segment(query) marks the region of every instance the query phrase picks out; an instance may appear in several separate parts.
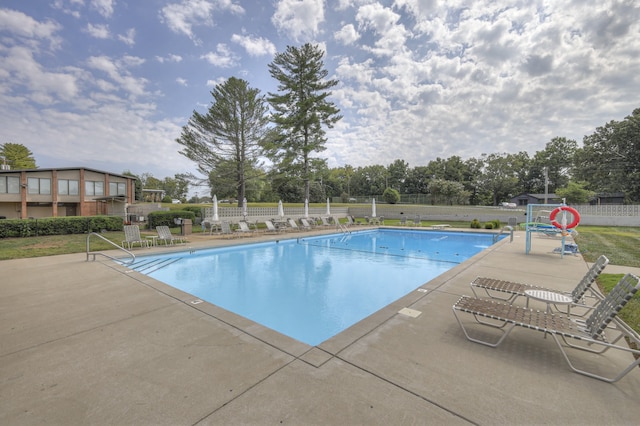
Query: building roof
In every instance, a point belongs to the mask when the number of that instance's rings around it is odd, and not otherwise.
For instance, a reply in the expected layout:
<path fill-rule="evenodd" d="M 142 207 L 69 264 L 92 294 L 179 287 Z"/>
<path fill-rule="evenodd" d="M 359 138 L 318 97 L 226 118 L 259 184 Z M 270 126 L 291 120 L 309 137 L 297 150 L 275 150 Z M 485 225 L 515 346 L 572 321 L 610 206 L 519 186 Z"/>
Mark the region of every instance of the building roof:
<path fill-rule="evenodd" d="M 61 171 L 78 170 L 82 169 L 98 173 L 106 174 L 114 176 L 138 180 L 138 178 L 135 176 L 126 175 L 105 171 L 100 170 L 87 167 L 61 167 L 59 168 L 46 168 L 24 169 L 0 170 L 0 173 L 10 173 L 31 172 L 54 171 Z"/>

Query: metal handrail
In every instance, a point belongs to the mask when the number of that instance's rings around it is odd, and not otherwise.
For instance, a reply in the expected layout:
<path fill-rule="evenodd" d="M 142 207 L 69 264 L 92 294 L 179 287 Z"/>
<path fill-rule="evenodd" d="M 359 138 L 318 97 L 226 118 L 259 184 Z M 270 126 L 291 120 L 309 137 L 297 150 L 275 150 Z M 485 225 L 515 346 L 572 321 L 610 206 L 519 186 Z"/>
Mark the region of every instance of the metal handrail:
<path fill-rule="evenodd" d="M 97 260 L 96 259 L 96 255 L 101 255 L 116 261 L 122 261 L 115 257 L 106 254 L 101 252 L 92 252 L 90 249 L 90 238 L 93 234 L 98 237 L 112 245 L 118 249 L 123 251 L 131 256 L 131 260 L 127 262 L 122 262 L 125 264 L 130 264 L 135 262 L 135 255 L 131 252 L 119 246 L 108 239 L 97 233 L 92 232 L 87 235 L 86 244 L 86 252 L 87 256 L 86 261 L 88 261 L 91 254 L 93 257 L 93 261 Z"/>
<path fill-rule="evenodd" d="M 336 224 L 336 228 L 340 230 L 341 232 L 346 234 L 350 234 L 350 232 L 346 226 L 337 221 Z"/>
<path fill-rule="evenodd" d="M 499 237 L 505 230 L 505 229 L 510 231 L 510 242 L 513 242 L 514 229 L 512 226 L 508 225 L 507 225 L 503 227 L 499 233 L 495 234 L 493 238 L 493 242 L 495 243 L 497 242 Z"/>

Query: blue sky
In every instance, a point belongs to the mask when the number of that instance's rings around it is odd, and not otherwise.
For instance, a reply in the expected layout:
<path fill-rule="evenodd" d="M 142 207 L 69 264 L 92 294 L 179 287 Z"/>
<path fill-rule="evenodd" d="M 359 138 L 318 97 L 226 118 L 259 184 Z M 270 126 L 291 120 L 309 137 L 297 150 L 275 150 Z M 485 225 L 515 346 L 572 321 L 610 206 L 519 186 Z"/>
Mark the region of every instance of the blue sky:
<path fill-rule="evenodd" d="M 277 52 L 308 42 L 320 44 L 326 52 L 325 64 L 331 77 L 340 81 L 331 98 L 345 117 L 328 134 L 327 150 L 320 154 L 331 166 L 389 164 L 400 157 L 412 167 L 426 165 L 430 160 L 456 155 L 465 159 L 491 153 L 541 150 L 553 137 L 562 136 L 579 141 L 609 120 L 621 120 L 640 105 L 640 4 L 634 0 L 474 0 L 405 0 L 387 1 L 351 0 L 58 0 L 45 1 L 3 0 L 0 4 L 0 143 L 20 143 L 31 149 L 40 167 L 85 166 L 115 172 L 150 173 L 159 178 L 196 170 L 194 164 L 182 156 L 175 140 L 194 109 L 204 111 L 211 100 L 210 89 L 233 75 L 266 93 L 277 89 L 266 68 Z"/>

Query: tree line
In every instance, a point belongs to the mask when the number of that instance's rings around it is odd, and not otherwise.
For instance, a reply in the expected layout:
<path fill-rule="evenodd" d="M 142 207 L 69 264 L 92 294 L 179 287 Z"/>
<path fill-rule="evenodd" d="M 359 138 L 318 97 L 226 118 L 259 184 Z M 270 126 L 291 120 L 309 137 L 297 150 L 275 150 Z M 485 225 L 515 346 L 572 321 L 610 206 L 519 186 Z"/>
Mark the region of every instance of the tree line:
<path fill-rule="evenodd" d="M 212 101 L 206 113 L 194 112 L 176 142 L 182 146 L 180 153 L 196 163 L 198 171 L 205 176 L 212 193 L 221 198 L 237 199 L 240 207 L 244 198 L 250 201 L 322 202 L 328 197 L 340 197 L 345 201 L 358 196 L 379 196 L 386 193 L 427 195 L 432 204 L 497 205 L 521 193 L 555 193 L 573 203 L 587 202 L 596 193 L 623 193 L 627 202 L 640 202 L 640 108 L 620 122 L 611 121 L 584 138 L 582 148 L 576 141 L 561 137 L 552 138 L 543 149 L 531 155 L 527 152 L 483 154 L 480 158 L 463 159 L 457 156 L 432 160 L 427 165 L 411 167 L 404 159 L 398 159 L 387 165 L 329 167 L 320 154 L 325 148 L 325 130 L 341 119 L 338 108 L 329 100 L 331 88 L 339 83 L 335 80 L 328 80 L 323 61 L 324 52 L 316 45 L 306 44 L 299 48 L 289 46 L 284 53 L 277 53 L 268 67 L 271 75 L 278 83 L 278 92 L 263 95 L 244 80 L 232 77 L 211 90 Z"/>

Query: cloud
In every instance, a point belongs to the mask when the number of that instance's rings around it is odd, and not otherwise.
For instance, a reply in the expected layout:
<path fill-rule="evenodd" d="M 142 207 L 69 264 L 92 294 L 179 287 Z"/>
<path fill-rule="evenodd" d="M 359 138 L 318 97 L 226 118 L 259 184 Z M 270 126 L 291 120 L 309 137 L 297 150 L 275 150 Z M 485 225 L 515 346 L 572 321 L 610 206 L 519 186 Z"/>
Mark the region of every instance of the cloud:
<path fill-rule="evenodd" d="M 106 18 L 112 17 L 114 10 L 115 0 L 91 0 L 91 7 L 96 10 L 97 10 L 99 14 Z"/>
<path fill-rule="evenodd" d="M 142 78 L 133 77 L 127 68 L 140 65 L 145 61 L 141 58 L 130 56 L 125 56 L 120 59 L 114 59 L 104 56 L 92 56 L 87 61 L 87 66 L 92 69 L 103 72 L 121 89 L 135 96 L 147 95 L 145 88 L 148 79 Z"/>
<path fill-rule="evenodd" d="M 23 38 L 49 41 L 51 48 L 58 48 L 61 43 L 61 38 L 56 34 L 63 28 L 60 24 L 54 21 L 48 20 L 44 22 L 40 22 L 21 12 L 2 8 L 0 11 L 0 31 L 8 31 L 11 35 Z"/>
<path fill-rule="evenodd" d="M 254 57 L 267 55 L 272 57 L 277 51 L 275 45 L 266 38 L 249 36 L 244 35 L 232 34 L 231 41 L 238 44 L 244 48 L 249 55 Z"/>
<path fill-rule="evenodd" d="M 158 56 L 155 57 L 156 60 L 161 63 L 168 62 L 180 63 L 183 59 L 180 55 L 170 54 L 168 54 L 168 55 L 164 57 Z"/>
<path fill-rule="evenodd" d="M 86 29 L 85 27 L 85 31 L 91 36 L 95 38 L 102 39 L 107 39 L 111 37 L 108 25 L 104 24 L 98 24 L 94 25 L 88 22 Z"/>
<path fill-rule="evenodd" d="M 276 3 L 276 10 L 271 19 L 272 22 L 279 32 L 285 33 L 294 40 L 299 41 L 305 40 L 306 41 L 313 39 L 319 35 L 320 31 L 320 24 L 324 22 L 324 0 L 278 0 Z"/>
<path fill-rule="evenodd" d="M 193 29 L 196 26 L 213 26 L 213 11 L 216 10 L 228 11 L 235 14 L 240 14 L 244 13 L 244 9 L 239 5 L 230 0 L 219 0 L 215 2 L 211 2 L 206 0 L 183 0 L 182 2 L 169 4 L 161 9 L 160 14 L 160 18 L 162 22 L 167 24 L 172 31 L 179 34 L 183 34 L 187 36 L 198 45 L 201 44 L 201 40 L 194 34 Z"/>
<path fill-rule="evenodd" d="M 135 44 L 135 40 L 136 32 L 135 28 L 130 28 L 123 34 L 118 35 L 118 39 L 126 44 L 130 46 L 132 46 Z"/>
<path fill-rule="evenodd" d="M 228 68 L 237 65 L 239 57 L 232 52 L 225 44 L 219 43 L 216 48 L 216 52 L 210 52 L 201 56 L 201 59 L 204 59 L 211 64 L 218 67 L 224 68 Z"/>
<path fill-rule="evenodd" d="M 186 79 L 179 77 L 177 79 L 176 77 L 176 82 L 180 85 L 186 87 L 188 86 L 188 83 Z"/>
<path fill-rule="evenodd" d="M 32 101 L 45 105 L 52 104 L 61 100 L 71 100 L 79 94 L 78 82 L 76 76 L 71 73 L 47 71 L 35 59 L 31 50 L 25 47 L 12 47 L 0 53 L 4 54 L 0 57 L 0 70 L 7 80 L 11 79 L 14 84 L 13 92 L 15 93 L 18 87 L 22 88 L 21 93 Z"/>
<path fill-rule="evenodd" d="M 334 33 L 334 38 L 338 41 L 345 45 L 351 45 L 360 38 L 360 36 L 355 29 L 354 24 L 348 24 L 343 26 L 340 30 Z"/>

